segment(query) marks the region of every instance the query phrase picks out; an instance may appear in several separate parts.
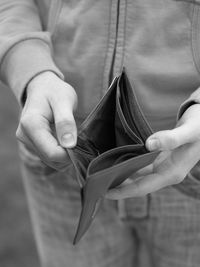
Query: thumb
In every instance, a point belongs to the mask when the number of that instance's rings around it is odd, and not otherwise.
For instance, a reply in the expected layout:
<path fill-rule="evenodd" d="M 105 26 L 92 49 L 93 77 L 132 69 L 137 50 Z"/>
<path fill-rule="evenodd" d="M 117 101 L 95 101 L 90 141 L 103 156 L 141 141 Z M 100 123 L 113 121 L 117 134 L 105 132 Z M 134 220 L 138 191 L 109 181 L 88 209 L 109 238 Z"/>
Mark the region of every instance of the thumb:
<path fill-rule="evenodd" d="M 146 142 L 146 146 L 150 151 L 159 150 L 171 150 L 176 148 L 187 143 L 190 143 L 195 142 L 200 140 L 200 125 L 199 121 L 200 111 L 200 104 L 195 104 L 197 105 L 193 105 L 187 109 L 178 122 L 177 127 L 171 130 L 161 131 L 158 132 L 152 135 L 148 138 Z"/>
<path fill-rule="evenodd" d="M 195 140 L 194 131 L 190 124 L 184 124 L 180 126 L 171 130 L 159 131 L 152 135 L 147 139 L 146 144 L 147 149 L 151 151 L 160 150 L 172 150 L 178 147 L 187 143 L 193 142 L 198 140 Z"/>
<path fill-rule="evenodd" d="M 65 114 L 65 118 L 62 119 L 62 120 L 55 122 L 56 132 L 58 140 L 61 146 L 67 148 L 71 148 L 75 146 L 77 141 L 77 132 L 75 120 L 73 114 Z"/>
<path fill-rule="evenodd" d="M 66 101 L 63 105 L 61 102 L 59 106 L 54 106 L 53 110 L 55 123 L 55 126 L 57 138 L 61 146 L 65 148 L 71 148 L 75 146 L 77 141 L 77 129 L 75 120 L 73 114 L 73 110 L 71 107 L 71 105 L 67 105 Z"/>

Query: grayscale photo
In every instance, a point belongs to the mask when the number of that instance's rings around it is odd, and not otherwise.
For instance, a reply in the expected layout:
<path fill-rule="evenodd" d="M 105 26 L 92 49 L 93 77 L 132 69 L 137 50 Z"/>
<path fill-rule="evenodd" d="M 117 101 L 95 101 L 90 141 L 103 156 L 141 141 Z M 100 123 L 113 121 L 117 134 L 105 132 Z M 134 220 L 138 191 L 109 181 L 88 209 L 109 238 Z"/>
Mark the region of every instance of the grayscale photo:
<path fill-rule="evenodd" d="M 0 186 L 0 267 L 200 267 L 200 0 L 0 0 Z"/>

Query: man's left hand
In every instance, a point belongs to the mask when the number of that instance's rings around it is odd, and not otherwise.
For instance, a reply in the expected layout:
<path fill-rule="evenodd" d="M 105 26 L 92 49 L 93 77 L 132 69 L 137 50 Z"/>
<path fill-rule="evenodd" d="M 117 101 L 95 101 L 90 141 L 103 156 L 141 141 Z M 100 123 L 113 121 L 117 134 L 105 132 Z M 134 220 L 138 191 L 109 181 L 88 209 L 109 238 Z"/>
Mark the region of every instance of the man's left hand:
<path fill-rule="evenodd" d="M 200 104 L 194 104 L 186 110 L 178 122 L 176 128 L 170 130 L 160 131 L 155 133 L 148 138 L 145 145 L 149 151 L 161 151 L 161 152 L 154 162 L 150 165 L 140 170 L 119 186 L 108 191 L 105 198 L 114 199 L 121 199 L 144 196 L 167 186 L 173 185 L 182 182 L 190 171 L 200 159 Z"/>

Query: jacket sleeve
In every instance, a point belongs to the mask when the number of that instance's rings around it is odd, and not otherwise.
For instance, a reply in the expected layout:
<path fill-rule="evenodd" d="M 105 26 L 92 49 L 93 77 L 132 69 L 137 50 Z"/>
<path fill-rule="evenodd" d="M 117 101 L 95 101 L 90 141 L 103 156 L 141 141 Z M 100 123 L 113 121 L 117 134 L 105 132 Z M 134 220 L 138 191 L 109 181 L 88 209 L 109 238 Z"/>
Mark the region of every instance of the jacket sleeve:
<path fill-rule="evenodd" d="M 191 105 L 196 104 L 200 104 L 200 88 L 199 88 L 193 92 L 188 99 L 185 100 L 180 107 L 178 111 L 177 118 L 177 120 L 179 120 L 183 114 Z"/>
<path fill-rule="evenodd" d="M 35 4 L 34 0 L 1 0 L 0 3 L 0 79 L 11 88 L 19 101 L 21 102 L 24 90 L 29 81 L 35 76 L 41 72 L 49 70 L 54 72 L 63 79 L 63 75 L 54 63 L 52 55 L 52 48 L 50 34 L 42 30 L 42 28 L 37 5 Z"/>

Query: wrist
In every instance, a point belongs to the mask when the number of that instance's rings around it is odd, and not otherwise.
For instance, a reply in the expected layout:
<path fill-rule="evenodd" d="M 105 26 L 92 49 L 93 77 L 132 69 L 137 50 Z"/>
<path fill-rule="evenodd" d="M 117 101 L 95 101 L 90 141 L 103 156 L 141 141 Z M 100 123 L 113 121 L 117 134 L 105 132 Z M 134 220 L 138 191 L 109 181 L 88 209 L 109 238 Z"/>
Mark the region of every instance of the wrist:
<path fill-rule="evenodd" d="M 43 72 L 38 74 L 31 79 L 28 84 L 26 88 L 27 88 L 27 91 L 29 91 L 29 89 L 34 87 L 34 88 L 39 85 L 46 83 L 53 79 L 57 79 L 62 80 L 52 71 L 45 71 Z"/>
<path fill-rule="evenodd" d="M 27 97 L 30 92 L 30 91 L 34 90 L 38 87 L 42 87 L 40 86 L 50 81 L 57 79 L 62 80 L 57 74 L 52 71 L 44 71 L 36 75 L 30 80 L 25 89 L 24 92 L 22 99 L 23 106 L 25 104 Z"/>

